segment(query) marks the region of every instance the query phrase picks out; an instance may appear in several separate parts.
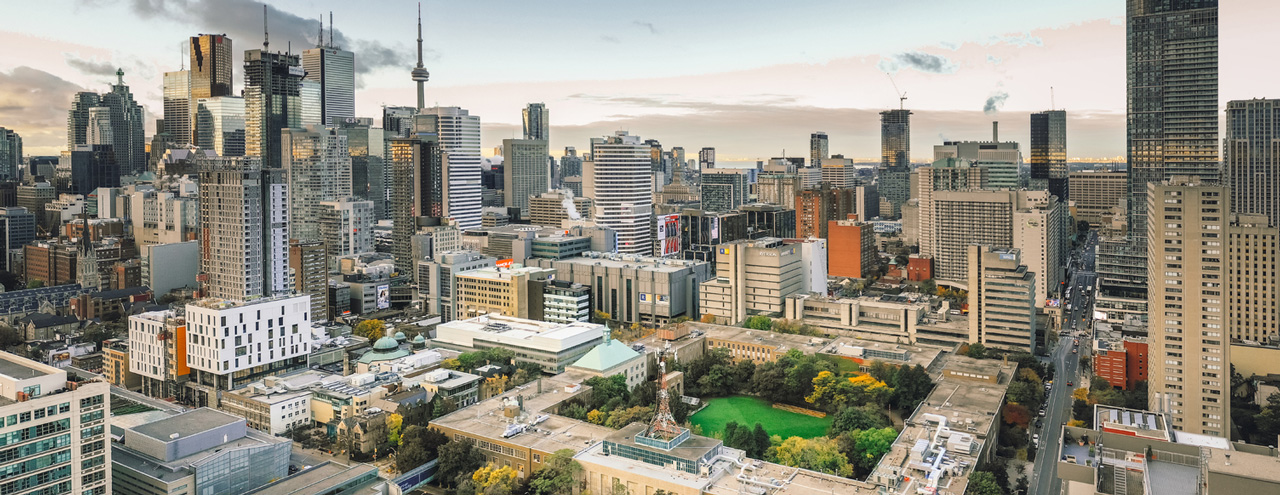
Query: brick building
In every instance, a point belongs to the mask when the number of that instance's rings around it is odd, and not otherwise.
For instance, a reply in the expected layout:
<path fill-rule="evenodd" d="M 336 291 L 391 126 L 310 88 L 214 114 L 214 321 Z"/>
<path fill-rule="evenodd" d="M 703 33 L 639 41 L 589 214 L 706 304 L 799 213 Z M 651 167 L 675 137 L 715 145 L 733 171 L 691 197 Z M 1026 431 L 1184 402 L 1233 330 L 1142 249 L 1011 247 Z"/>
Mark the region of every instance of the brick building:
<path fill-rule="evenodd" d="M 1126 390 L 1132 389 L 1139 382 L 1147 380 L 1148 360 L 1148 344 L 1143 339 L 1130 339 L 1126 338 L 1121 341 L 1099 341 L 1097 353 L 1095 356 L 1094 369 L 1097 376 L 1104 378 L 1114 387 Z"/>
<path fill-rule="evenodd" d="M 829 242 L 828 275 L 832 277 L 843 277 L 866 278 L 877 263 L 878 251 L 875 241 L 874 229 L 872 225 L 858 221 L 856 215 L 848 214 L 846 220 L 832 220 L 828 222 L 828 238 Z"/>

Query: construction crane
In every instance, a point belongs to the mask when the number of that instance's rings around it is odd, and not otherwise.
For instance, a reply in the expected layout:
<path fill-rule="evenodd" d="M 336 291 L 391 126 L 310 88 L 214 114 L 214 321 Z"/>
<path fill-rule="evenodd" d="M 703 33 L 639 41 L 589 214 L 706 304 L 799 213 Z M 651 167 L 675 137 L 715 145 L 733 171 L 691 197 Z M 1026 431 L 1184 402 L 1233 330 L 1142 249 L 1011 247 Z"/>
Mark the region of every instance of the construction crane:
<path fill-rule="evenodd" d="M 907 98 L 906 93 L 901 91 L 897 88 L 896 83 L 889 72 L 886 71 L 885 74 L 889 78 L 894 89 L 895 95 L 897 95 L 900 102 L 900 110 L 904 109 L 904 103 Z"/>

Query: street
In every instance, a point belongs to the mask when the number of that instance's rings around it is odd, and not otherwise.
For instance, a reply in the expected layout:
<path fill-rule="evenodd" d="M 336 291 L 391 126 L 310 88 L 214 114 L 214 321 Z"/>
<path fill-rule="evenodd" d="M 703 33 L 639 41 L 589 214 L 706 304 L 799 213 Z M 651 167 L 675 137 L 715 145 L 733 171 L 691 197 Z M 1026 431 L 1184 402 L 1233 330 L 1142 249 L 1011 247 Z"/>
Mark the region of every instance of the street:
<path fill-rule="evenodd" d="M 1091 301 L 1096 275 L 1093 271 L 1096 240 L 1096 235 L 1091 232 L 1080 250 L 1075 251 L 1071 263 L 1075 269 L 1070 277 L 1071 297 L 1063 300 L 1064 308 L 1070 303 L 1070 310 L 1066 312 L 1057 347 L 1049 355 L 1056 371 L 1052 387 L 1045 402 L 1046 415 L 1043 419 L 1043 427 L 1032 430 L 1040 435 L 1040 446 L 1037 451 L 1031 482 L 1032 495 L 1058 495 L 1060 483 L 1056 475 L 1057 454 L 1061 428 L 1070 418 L 1073 390 L 1087 383 L 1087 379 L 1079 376 L 1079 354 L 1072 353 L 1073 348 L 1087 354 L 1091 346 L 1089 333 L 1080 336 L 1080 332 L 1090 332 L 1091 326 L 1087 324 L 1092 317 Z M 1081 339 L 1079 347 L 1072 344 L 1075 338 Z"/>

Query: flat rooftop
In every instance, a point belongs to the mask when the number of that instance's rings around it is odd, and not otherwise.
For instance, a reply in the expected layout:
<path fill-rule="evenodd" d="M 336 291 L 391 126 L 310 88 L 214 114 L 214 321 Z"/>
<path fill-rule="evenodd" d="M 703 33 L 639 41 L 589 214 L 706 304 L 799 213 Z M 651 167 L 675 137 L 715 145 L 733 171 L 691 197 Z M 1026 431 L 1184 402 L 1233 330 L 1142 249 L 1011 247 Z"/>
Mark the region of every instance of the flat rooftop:
<path fill-rule="evenodd" d="M 875 341 L 865 339 L 842 337 L 834 340 L 819 351 L 820 353 L 843 357 L 858 358 L 868 362 L 879 360 L 895 364 L 911 366 L 919 365 L 927 369 L 931 367 L 942 353 L 948 350 L 941 347 L 921 344 L 909 345 Z M 904 361 L 885 357 L 882 353 L 897 354 L 905 354 L 908 358 Z"/>
<path fill-rule="evenodd" d="M 47 376 L 56 372 L 48 367 L 35 362 L 31 362 L 16 356 L 8 355 L 0 357 L 0 374 L 16 380 L 22 380 L 37 377 Z"/>
<path fill-rule="evenodd" d="M 258 489 L 249 491 L 245 495 L 285 495 L 323 493 L 327 490 L 365 475 L 372 471 L 374 475 L 372 482 L 378 481 L 377 468 L 367 464 L 357 464 L 349 466 L 330 461 L 299 472 L 264 486 Z"/>
<path fill-rule="evenodd" d="M 590 251 L 582 253 L 581 256 L 554 261 L 579 264 L 596 265 L 611 268 L 635 268 L 644 271 L 669 272 L 676 272 L 700 264 L 706 264 L 706 262 L 626 254 L 604 253 Z"/>
<path fill-rule="evenodd" d="M 791 349 L 797 349 L 806 354 L 814 354 L 833 341 L 829 338 L 780 333 L 764 330 L 757 330 L 740 327 L 711 324 L 688 322 L 689 328 L 701 330 L 707 338 L 734 342 L 762 344 L 777 347 L 777 352 L 784 353 Z"/>
<path fill-rule="evenodd" d="M 603 450 L 603 444 L 598 442 L 576 454 L 574 458 L 579 461 L 609 467 L 619 471 L 635 473 L 644 478 L 662 480 L 669 483 L 701 491 L 713 481 L 711 477 L 692 474 L 666 466 L 659 466 L 616 455 L 604 455 Z M 726 460 L 723 464 L 730 464 Z"/>
<path fill-rule="evenodd" d="M 621 445 L 626 445 L 643 450 L 677 457 L 692 461 L 698 460 L 717 447 L 723 445 L 722 441 L 713 438 L 690 434 L 687 439 L 669 450 L 659 448 L 641 444 L 635 441 L 635 437 L 640 435 L 648 429 L 648 424 L 636 422 L 613 432 L 604 440 Z"/>
<path fill-rule="evenodd" d="M 505 340 L 515 339 L 524 340 L 539 338 L 554 340 L 567 340 L 587 334 L 599 337 L 603 336 L 603 325 L 586 322 L 556 323 L 505 316 L 497 314 L 487 314 L 464 320 L 457 320 L 442 324 L 437 327 L 437 339 L 441 334 L 441 329 L 469 332 L 487 336 L 500 336 Z"/>
<path fill-rule="evenodd" d="M 173 441 L 169 437 L 176 432 L 182 438 L 244 420 L 243 418 L 209 408 L 200 408 L 157 421 L 136 426 L 132 430 L 138 433 L 165 442 Z"/>

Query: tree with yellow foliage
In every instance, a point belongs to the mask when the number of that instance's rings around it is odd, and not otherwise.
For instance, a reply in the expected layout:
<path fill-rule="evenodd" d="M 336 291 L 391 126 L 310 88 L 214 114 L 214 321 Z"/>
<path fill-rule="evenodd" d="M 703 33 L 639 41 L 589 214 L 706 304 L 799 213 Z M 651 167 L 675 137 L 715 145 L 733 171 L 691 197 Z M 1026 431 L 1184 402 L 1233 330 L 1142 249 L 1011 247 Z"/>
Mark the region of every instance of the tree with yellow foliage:
<path fill-rule="evenodd" d="M 887 401 L 893 389 L 884 382 L 866 374 L 845 379 L 835 376 L 831 371 L 822 371 L 813 380 L 813 393 L 806 397 L 806 401 L 824 410 L 837 411 L 846 407 L 858 406 L 870 403 L 882 405 Z"/>
<path fill-rule="evenodd" d="M 588 412 L 587 417 L 588 421 L 594 424 L 600 425 L 604 424 L 607 418 L 607 414 L 597 409 L 593 409 L 592 411 Z"/>
<path fill-rule="evenodd" d="M 1082 387 L 1074 390 L 1072 395 L 1075 400 L 1089 401 L 1089 390 Z"/>
<path fill-rule="evenodd" d="M 388 441 L 393 444 L 398 445 L 402 444 L 401 432 L 403 423 L 403 415 L 393 413 L 387 418 L 386 422 L 388 434 Z"/>
<path fill-rule="evenodd" d="M 378 339 L 386 336 L 385 324 L 382 320 L 376 319 L 370 319 L 359 322 L 353 330 L 354 335 L 365 337 L 374 342 Z"/>
<path fill-rule="evenodd" d="M 517 473 L 509 466 L 497 467 L 493 465 L 487 465 L 475 471 L 470 480 L 476 494 L 491 495 L 509 495 L 516 492 L 518 486 Z"/>

